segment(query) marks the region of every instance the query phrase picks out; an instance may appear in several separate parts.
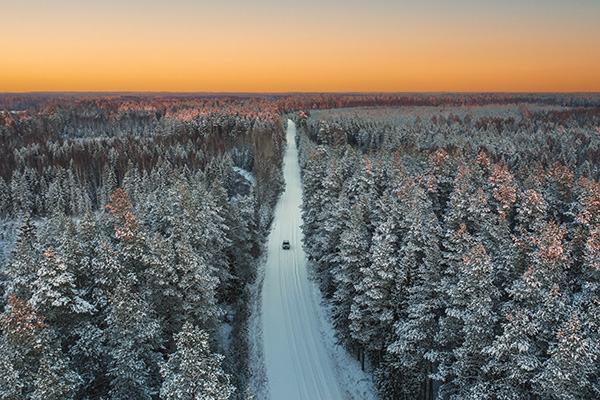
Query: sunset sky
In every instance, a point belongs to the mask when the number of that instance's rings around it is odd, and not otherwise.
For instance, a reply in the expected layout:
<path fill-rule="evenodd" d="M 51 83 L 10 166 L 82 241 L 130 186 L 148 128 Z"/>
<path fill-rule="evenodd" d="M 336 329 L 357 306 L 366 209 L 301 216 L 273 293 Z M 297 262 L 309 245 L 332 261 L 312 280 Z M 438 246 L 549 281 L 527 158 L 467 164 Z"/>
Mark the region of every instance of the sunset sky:
<path fill-rule="evenodd" d="M 600 0 L 302 0 L 217 1 L 195 0 L 0 0 L 0 92 L 63 91 L 285 92 L 290 91 L 330 92 L 349 91 L 600 91 Z"/>

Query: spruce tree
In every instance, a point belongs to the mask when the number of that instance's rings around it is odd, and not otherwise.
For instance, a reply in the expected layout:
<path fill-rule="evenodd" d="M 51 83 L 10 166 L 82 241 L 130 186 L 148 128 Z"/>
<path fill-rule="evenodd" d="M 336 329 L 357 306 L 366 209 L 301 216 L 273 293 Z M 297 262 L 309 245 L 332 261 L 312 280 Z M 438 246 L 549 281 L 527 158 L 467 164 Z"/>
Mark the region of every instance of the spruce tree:
<path fill-rule="evenodd" d="M 84 314 L 88 314 L 93 311 L 93 307 L 86 301 L 81 298 L 75 284 L 75 277 L 63 260 L 50 248 L 44 252 L 45 259 L 42 263 L 37 273 L 38 276 L 33 285 L 34 291 L 31 301 L 31 303 L 36 309 L 52 326 L 56 326 L 61 331 L 67 331 L 72 328 L 77 321 Z"/>
<path fill-rule="evenodd" d="M 360 280 L 362 268 L 367 268 L 369 264 L 369 249 L 371 240 L 366 223 L 365 209 L 356 203 L 350 211 L 350 218 L 347 229 L 340 236 L 340 261 L 332 272 L 336 290 L 333 297 L 333 311 L 334 325 L 337 330 L 336 334 L 341 343 L 350 344 L 356 341 L 364 345 L 360 328 L 360 312 L 355 303 L 357 299 L 356 292 L 356 286 Z M 355 317 L 356 323 L 352 322 Z M 357 315 L 352 317 L 352 313 Z"/>
<path fill-rule="evenodd" d="M 540 374 L 535 377 L 535 382 L 542 397 L 548 399 L 596 399 L 600 393 L 600 387 L 598 381 L 598 362 L 600 355 L 599 343 L 589 336 L 588 332 L 584 327 L 579 316 L 575 313 L 558 328 L 556 342 L 553 342 L 549 350 L 549 358 L 544 365 Z"/>
<path fill-rule="evenodd" d="M 566 231 L 564 227 L 553 222 L 544 222 L 537 225 L 538 231 L 531 238 L 529 255 L 531 263 L 520 279 L 516 281 L 510 291 L 511 299 L 504 308 L 505 321 L 502 334 L 496 337 L 495 341 L 487 350 L 492 357 L 488 368 L 493 377 L 491 381 L 491 390 L 497 397 L 523 397 L 534 393 L 539 396 L 543 389 L 535 384 L 535 377 L 541 373 L 544 363 L 548 360 L 550 348 L 556 337 L 556 333 L 562 322 L 568 314 L 568 300 L 571 294 L 566 287 L 566 270 L 569 265 L 569 256 L 564 242 Z"/>
<path fill-rule="evenodd" d="M 163 378 L 163 382 L 160 392 L 161 399 L 168 400 L 224 400 L 229 399 L 235 389 L 229 382 L 229 376 L 223 372 L 221 365 L 224 357 L 220 355 L 212 353 L 209 347 L 209 338 L 205 332 L 189 323 L 185 323 L 181 332 L 176 335 L 177 351 L 170 356 L 167 362 L 161 366 L 161 374 Z"/>
<path fill-rule="evenodd" d="M 8 277 L 7 294 L 16 296 L 24 300 L 29 300 L 32 295 L 32 285 L 36 278 L 36 272 L 41 260 L 41 253 L 36 233 L 36 227 L 29 217 L 25 217 L 25 219 L 19 228 L 16 241 L 8 271 Z"/>
<path fill-rule="evenodd" d="M 0 393 L 7 398 L 27 398 L 33 389 L 35 380 L 40 366 L 40 360 L 49 343 L 49 328 L 36 313 L 33 307 L 12 294 L 8 299 L 8 308 L 0 317 L 0 326 L 2 333 L 0 340 L 0 368 L 2 368 Z"/>
<path fill-rule="evenodd" d="M 60 349 L 50 344 L 42 356 L 34 383 L 34 389 L 31 395 L 31 400 L 67 400 L 75 398 L 75 391 L 81 383 L 81 379 L 77 373 L 72 370 L 69 366 L 66 358 Z"/>
<path fill-rule="evenodd" d="M 157 352 L 160 348 L 159 325 L 147 303 L 144 299 L 125 286 L 119 285 L 112 296 L 110 313 L 106 319 L 106 340 L 107 350 L 111 360 L 108 373 L 110 380 L 110 397 L 115 400 L 126 398 L 138 400 L 149 400 L 158 392 L 158 368 L 159 356 Z"/>
<path fill-rule="evenodd" d="M 405 192 L 413 194 L 407 198 L 407 205 L 410 209 L 406 214 L 407 231 L 400 250 L 402 255 L 399 264 L 399 276 L 405 277 L 397 282 L 406 286 L 398 289 L 407 291 L 406 302 L 400 305 L 399 315 L 406 315 L 396 322 L 393 341 L 387 349 L 393 361 L 400 368 L 405 367 L 407 384 L 404 390 L 407 396 L 419 396 L 419 391 L 428 396 L 433 396 L 433 381 L 434 367 L 438 360 L 437 346 L 434 339 L 439 327 L 439 319 L 445 306 L 437 291 L 441 276 L 440 264 L 441 256 L 439 241 L 442 232 L 438 221 L 424 190 L 419 186 L 414 186 L 414 190 Z M 409 180 L 408 185 L 414 185 Z"/>
<path fill-rule="evenodd" d="M 395 209 L 396 205 L 392 198 L 386 197 L 380 201 L 382 212 L 388 215 L 387 219 L 377 226 L 371 242 L 370 258 L 368 263 L 360 268 L 360 277 L 355 284 L 356 294 L 354 298 L 351 316 L 353 333 L 360 341 L 373 355 L 377 354 L 381 358 L 385 349 L 390 342 L 394 324 L 398 317 L 398 306 L 403 300 L 402 291 L 398 291 L 400 286 L 396 283 L 403 278 L 398 276 L 398 269 L 399 257 L 398 253 L 399 241 L 397 235 L 399 220 L 399 211 Z"/>
<path fill-rule="evenodd" d="M 454 385 L 457 389 L 452 399 L 476 399 L 480 396 L 481 388 L 485 386 L 490 377 L 484 373 L 491 357 L 485 352 L 495 339 L 495 330 L 498 319 L 496 311 L 499 293 L 494 284 L 495 272 L 493 265 L 482 244 L 478 243 L 469 253 L 465 255 L 456 292 L 452 300 L 453 306 L 453 313 L 459 317 L 462 323 L 462 340 L 460 344 L 457 343 L 454 351 L 455 360 L 451 367 Z"/>

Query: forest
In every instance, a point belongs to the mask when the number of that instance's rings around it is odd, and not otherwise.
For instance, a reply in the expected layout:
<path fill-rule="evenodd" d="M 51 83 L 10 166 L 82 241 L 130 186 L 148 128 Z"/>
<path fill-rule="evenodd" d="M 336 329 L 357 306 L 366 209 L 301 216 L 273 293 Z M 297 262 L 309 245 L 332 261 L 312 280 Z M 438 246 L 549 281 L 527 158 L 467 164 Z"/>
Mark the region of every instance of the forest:
<path fill-rule="evenodd" d="M 303 185 L 303 231 L 312 274 L 330 308 L 338 342 L 359 359 L 374 376 L 381 399 L 596 399 L 600 392 L 600 96 L 589 94 L 201 94 L 31 94 L 0 94 L 0 188 L 0 399 L 193 399 L 251 399 L 248 325 L 252 296 L 275 206 L 284 187 L 282 165 L 287 117 L 296 120 Z"/>
<path fill-rule="evenodd" d="M 247 339 L 248 285 L 253 281 L 274 206 L 282 187 L 281 156 L 285 143 L 284 129 L 274 103 L 262 104 L 260 99 L 171 98 L 162 100 L 111 96 L 80 99 L 43 97 L 25 110 L 7 110 L 0 115 L 0 216 L 4 221 L 0 244 L 1 280 L 0 399 L 179 399 L 202 394 L 207 399 L 245 398 L 248 375 Z"/>
<path fill-rule="evenodd" d="M 600 110 L 597 106 L 573 107 L 562 101 L 525 103 L 518 101 L 513 104 L 372 107 L 301 111 L 296 117 L 305 132 L 298 137 L 304 185 L 303 208 L 305 247 L 322 292 L 330 304 L 338 341 L 372 369 L 382 399 L 597 399 L 600 395 L 600 192 L 599 178 Z"/>

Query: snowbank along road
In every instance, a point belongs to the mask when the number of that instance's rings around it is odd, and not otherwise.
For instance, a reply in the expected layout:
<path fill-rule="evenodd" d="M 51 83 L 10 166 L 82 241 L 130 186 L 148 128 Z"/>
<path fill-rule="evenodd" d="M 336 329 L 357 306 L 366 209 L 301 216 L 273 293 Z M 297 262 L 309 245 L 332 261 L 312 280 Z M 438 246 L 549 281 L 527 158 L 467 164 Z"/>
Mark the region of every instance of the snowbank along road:
<path fill-rule="evenodd" d="M 301 186 L 295 137 L 296 129 L 292 121 L 288 119 L 287 138 L 287 148 L 284 158 L 284 176 L 286 183 L 286 188 L 277 206 L 271 233 L 268 239 L 268 256 L 262 292 L 262 324 L 265 365 L 270 397 L 273 400 L 310 400 L 329 399 L 334 400 L 343 398 L 335 372 L 335 364 L 325 344 L 320 324 L 318 296 L 314 292 L 316 288 L 308 281 L 306 256 L 302 248 L 301 217 Z M 282 249 L 282 240 L 290 240 L 290 250 Z"/>

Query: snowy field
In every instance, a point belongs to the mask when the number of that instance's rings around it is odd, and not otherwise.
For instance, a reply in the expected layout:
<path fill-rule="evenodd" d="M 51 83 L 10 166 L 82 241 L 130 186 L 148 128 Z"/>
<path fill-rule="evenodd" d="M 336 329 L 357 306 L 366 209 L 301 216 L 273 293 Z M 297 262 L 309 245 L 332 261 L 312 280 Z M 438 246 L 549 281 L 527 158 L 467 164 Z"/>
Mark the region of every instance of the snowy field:
<path fill-rule="evenodd" d="M 264 362 L 264 371 L 257 367 L 254 380 L 264 379 L 262 389 L 260 382 L 254 384 L 256 396 L 260 399 L 312 400 L 323 399 L 375 399 L 375 389 L 369 376 L 360 370 L 360 364 L 335 343 L 332 326 L 327 320 L 325 311 L 321 305 L 321 296 L 313 282 L 308 279 L 306 256 L 302 248 L 301 217 L 301 187 L 295 136 L 296 130 L 293 122 L 288 120 L 287 140 L 288 146 L 284 160 L 284 173 L 286 189 L 276 208 L 272 230 L 269 236 L 260 307 L 256 311 L 253 333 L 259 343 L 253 354 L 257 363 Z M 283 250 L 281 245 L 284 239 L 290 240 L 291 250 Z"/>

